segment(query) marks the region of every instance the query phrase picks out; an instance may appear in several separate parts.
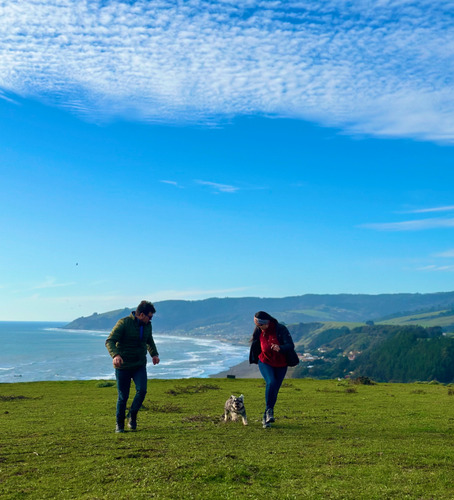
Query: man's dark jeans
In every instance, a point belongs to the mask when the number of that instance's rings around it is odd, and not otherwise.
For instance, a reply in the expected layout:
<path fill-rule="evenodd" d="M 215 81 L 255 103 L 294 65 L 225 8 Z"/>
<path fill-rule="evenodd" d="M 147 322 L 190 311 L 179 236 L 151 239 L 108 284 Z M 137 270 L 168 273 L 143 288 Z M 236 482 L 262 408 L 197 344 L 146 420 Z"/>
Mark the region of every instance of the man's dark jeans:
<path fill-rule="evenodd" d="M 116 421 L 120 428 L 124 428 L 124 422 L 125 418 L 127 401 L 129 397 L 131 382 L 133 379 L 136 389 L 136 393 L 130 408 L 130 414 L 136 415 L 140 408 L 145 398 L 147 391 L 147 377 L 146 364 L 136 369 L 115 369 L 117 383 L 118 397 L 116 411 Z"/>
<path fill-rule="evenodd" d="M 287 366 L 283 367 L 273 367 L 260 361 L 259 360 L 258 365 L 259 369 L 266 383 L 265 399 L 266 401 L 266 409 L 274 409 L 278 394 L 279 390 L 284 379 L 287 371 Z"/>

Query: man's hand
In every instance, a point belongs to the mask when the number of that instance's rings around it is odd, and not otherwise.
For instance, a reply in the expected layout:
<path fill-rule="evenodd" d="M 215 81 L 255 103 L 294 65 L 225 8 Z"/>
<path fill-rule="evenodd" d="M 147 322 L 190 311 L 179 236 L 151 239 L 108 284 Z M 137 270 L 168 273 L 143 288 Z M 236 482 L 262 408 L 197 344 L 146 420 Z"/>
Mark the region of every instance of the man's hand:
<path fill-rule="evenodd" d="M 160 360 L 161 359 L 157 356 L 153 356 L 152 359 L 153 365 L 155 365 L 159 364 Z"/>
<path fill-rule="evenodd" d="M 113 359 L 113 364 L 114 368 L 120 368 L 123 363 L 123 360 L 121 356 L 120 355 L 116 355 Z"/>

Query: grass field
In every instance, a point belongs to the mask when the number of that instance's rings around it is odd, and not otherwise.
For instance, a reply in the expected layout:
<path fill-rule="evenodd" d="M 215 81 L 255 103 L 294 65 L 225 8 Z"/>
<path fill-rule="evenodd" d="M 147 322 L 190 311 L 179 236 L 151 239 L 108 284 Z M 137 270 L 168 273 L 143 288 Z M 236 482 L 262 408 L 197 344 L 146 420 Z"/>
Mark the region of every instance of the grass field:
<path fill-rule="evenodd" d="M 357 327 L 364 326 L 366 323 L 352 322 L 329 321 L 323 322 L 319 328 L 313 330 L 295 343 L 297 349 L 310 344 L 319 334 L 327 330 L 332 329 L 341 329 L 342 327 L 346 327 L 352 330 Z"/>
<path fill-rule="evenodd" d="M 448 315 L 444 316 L 439 314 L 448 312 L 446 311 L 436 311 L 427 313 L 413 314 L 406 316 L 402 316 L 383 321 L 377 322 L 377 324 L 402 325 L 416 325 L 426 327 L 451 327 L 454 323 L 454 315 Z"/>
<path fill-rule="evenodd" d="M 191 379 L 187 380 L 149 380 L 149 391 L 139 418 L 138 431 L 114 434 L 116 388 L 100 381 L 0 384 L 0 498 L 5 499 L 71 499 L 244 499 L 454 499 L 454 387 L 433 384 L 399 384 L 355 385 L 346 382 L 297 379 L 285 380 L 275 411 L 276 422 L 271 429 L 263 429 L 259 420 L 263 411 L 264 385 L 260 379 Z M 230 395 L 244 393 L 249 425 L 221 421 L 224 402 Z"/>

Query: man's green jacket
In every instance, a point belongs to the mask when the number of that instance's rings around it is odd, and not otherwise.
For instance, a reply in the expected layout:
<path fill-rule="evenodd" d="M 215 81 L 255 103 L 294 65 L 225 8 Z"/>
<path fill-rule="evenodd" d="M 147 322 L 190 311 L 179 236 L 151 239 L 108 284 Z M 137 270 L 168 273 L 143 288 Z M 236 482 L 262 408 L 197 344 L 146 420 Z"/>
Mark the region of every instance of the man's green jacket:
<path fill-rule="evenodd" d="M 146 355 L 148 351 L 152 357 L 159 355 L 153 339 L 151 324 L 143 325 L 135 318 L 135 312 L 131 312 L 130 316 L 121 319 L 117 322 L 105 343 L 110 355 L 113 359 L 117 354 L 122 357 L 123 363 L 120 369 L 134 369 L 147 364 Z"/>

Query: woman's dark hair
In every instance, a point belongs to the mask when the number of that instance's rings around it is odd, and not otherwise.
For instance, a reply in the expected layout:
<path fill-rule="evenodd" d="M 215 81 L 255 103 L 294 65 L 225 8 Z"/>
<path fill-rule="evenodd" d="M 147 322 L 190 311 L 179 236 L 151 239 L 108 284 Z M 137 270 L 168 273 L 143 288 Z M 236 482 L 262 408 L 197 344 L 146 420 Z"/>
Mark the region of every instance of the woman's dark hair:
<path fill-rule="evenodd" d="M 258 319 L 270 321 L 272 323 L 277 323 L 277 320 L 269 314 L 263 311 L 257 311 L 259 312 L 255 313 L 254 317 Z M 250 342 L 251 342 L 260 335 L 261 330 L 256 326 L 254 330 L 253 334 L 250 340 Z"/>
<path fill-rule="evenodd" d="M 273 322 L 277 322 L 277 320 L 269 314 L 263 311 L 259 311 L 253 316 L 258 319 L 265 320 Z"/>

